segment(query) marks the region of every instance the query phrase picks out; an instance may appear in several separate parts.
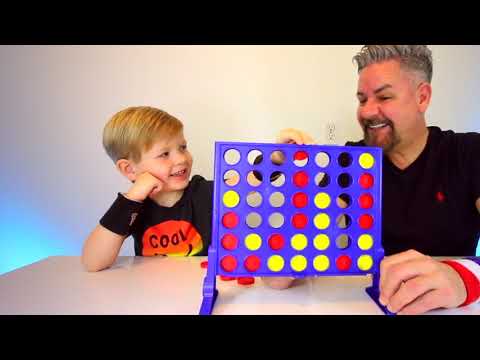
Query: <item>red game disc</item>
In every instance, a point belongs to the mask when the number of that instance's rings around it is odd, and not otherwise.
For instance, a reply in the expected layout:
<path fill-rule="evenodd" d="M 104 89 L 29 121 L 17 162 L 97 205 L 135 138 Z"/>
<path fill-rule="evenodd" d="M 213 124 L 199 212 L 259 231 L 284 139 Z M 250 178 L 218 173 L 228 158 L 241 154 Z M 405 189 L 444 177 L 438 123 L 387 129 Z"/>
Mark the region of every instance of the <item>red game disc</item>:
<path fill-rule="evenodd" d="M 272 250 L 279 250 L 283 248 L 285 244 L 285 241 L 283 236 L 279 234 L 274 234 L 269 238 L 268 243 L 269 245 Z"/>
<path fill-rule="evenodd" d="M 359 222 L 359 226 L 363 229 L 370 229 L 373 225 L 373 217 L 367 214 L 365 214 L 360 216 L 358 222 Z"/>
<path fill-rule="evenodd" d="M 365 173 L 361 175 L 359 179 L 359 183 L 362 188 L 367 189 L 371 188 L 373 186 L 374 180 L 373 176 L 370 174 Z"/>
<path fill-rule="evenodd" d="M 254 284 L 255 280 L 253 277 L 239 277 L 237 280 L 238 284 L 243 285 L 249 285 Z"/>
<path fill-rule="evenodd" d="M 292 219 L 292 223 L 295 228 L 300 229 L 304 228 L 307 224 L 308 223 L 308 219 L 306 215 L 302 214 L 298 213 L 300 214 L 295 214 Z"/>
<path fill-rule="evenodd" d="M 222 221 L 223 226 L 230 229 L 234 228 L 238 225 L 239 221 L 239 219 L 237 215 L 233 212 L 228 212 L 223 216 Z"/>
<path fill-rule="evenodd" d="M 363 194 L 359 197 L 358 201 L 359 205 L 362 209 L 370 209 L 373 205 L 373 197 L 369 194 Z"/>
<path fill-rule="evenodd" d="M 221 241 L 223 248 L 230 251 L 236 249 L 238 245 L 238 241 L 237 237 L 232 234 L 228 234 L 224 235 Z"/>
<path fill-rule="evenodd" d="M 259 257 L 255 255 L 250 255 L 245 259 L 244 266 L 249 272 L 254 272 L 258 270 L 260 268 L 261 262 Z"/>
<path fill-rule="evenodd" d="M 294 184 L 298 187 L 305 187 L 308 183 L 309 179 L 308 174 L 304 171 L 300 171 L 295 174 L 294 173 L 293 180 Z"/>
<path fill-rule="evenodd" d="M 352 261 L 350 257 L 346 255 L 341 255 L 341 256 L 337 258 L 336 263 L 337 268 L 342 271 L 347 271 L 351 267 Z"/>
<path fill-rule="evenodd" d="M 308 197 L 305 193 L 301 192 L 297 192 L 299 193 L 294 194 L 292 198 L 292 201 L 295 207 L 300 208 L 306 207 L 308 203 Z"/>
<path fill-rule="evenodd" d="M 231 272 L 235 270 L 237 266 L 237 261 L 235 257 L 231 255 L 226 255 L 228 256 L 223 257 L 220 264 L 223 270 L 229 272 Z"/>

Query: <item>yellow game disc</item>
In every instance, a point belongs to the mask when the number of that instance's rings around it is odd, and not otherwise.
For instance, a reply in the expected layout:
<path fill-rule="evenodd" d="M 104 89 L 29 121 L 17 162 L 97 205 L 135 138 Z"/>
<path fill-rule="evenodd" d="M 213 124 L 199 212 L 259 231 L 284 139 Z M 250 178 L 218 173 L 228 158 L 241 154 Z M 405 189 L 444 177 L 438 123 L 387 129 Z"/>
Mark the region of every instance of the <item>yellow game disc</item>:
<path fill-rule="evenodd" d="M 321 230 L 328 228 L 328 227 L 330 224 L 330 219 L 328 215 L 324 213 L 319 213 L 321 214 L 316 215 L 314 219 L 314 223 L 317 228 Z"/>
<path fill-rule="evenodd" d="M 330 264 L 329 259 L 327 256 L 323 255 L 319 255 L 314 258 L 313 264 L 314 268 L 318 271 L 324 271 L 328 269 Z"/>
<path fill-rule="evenodd" d="M 373 239 L 370 235 L 366 234 L 362 234 L 358 239 L 358 245 L 361 250 L 369 250 L 373 245 Z"/>
<path fill-rule="evenodd" d="M 328 194 L 324 193 L 319 193 L 315 196 L 314 201 L 315 205 L 319 208 L 321 209 L 325 209 L 326 208 L 330 205 L 331 201 L 330 197 Z"/>
<path fill-rule="evenodd" d="M 328 248 L 330 244 L 330 241 L 328 236 L 324 234 L 318 234 L 314 239 L 314 247 L 319 250 L 324 250 Z"/>
<path fill-rule="evenodd" d="M 232 208 L 238 205 L 240 198 L 238 194 L 235 191 L 231 190 L 226 192 L 225 193 L 223 197 L 223 202 L 226 207 Z"/>
<path fill-rule="evenodd" d="M 373 157 L 370 153 L 363 153 L 359 158 L 359 163 L 361 167 L 365 169 L 369 169 L 373 167 L 375 161 Z"/>
<path fill-rule="evenodd" d="M 371 256 L 369 255 L 362 255 L 358 258 L 357 262 L 358 268 L 363 271 L 368 271 L 373 265 L 373 260 Z"/>
<path fill-rule="evenodd" d="M 268 260 L 267 264 L 268 268 L 272 271 L 277 272 L 282 270 L 284 266 L 284 259 L 279 255 L 272 255 Z"/>
<path fill-rule="evenodd" d="M 296 250 L 300 251 L 306 248 L 308 240 L 306 236 L 302 234 L 295 234 L 291 239 L 291 246 Z"/>
<path fill-rule="evenodd" d="M 296 255 L 291 259 L 290 264 L 292 269 L 298 272 L 305 270 L 305 269 L 307 266 L 307 261 L 305 257 L 301 255 Z"/>
<path fill-rule="evenodd" d="M 247 235 L 245 239 L 245 245 L 249 250 L 253 251 L 257 250 L 261 247 L 262 241 L 261 237 L 257 234 L 252 233 L 252 234 Z"/>

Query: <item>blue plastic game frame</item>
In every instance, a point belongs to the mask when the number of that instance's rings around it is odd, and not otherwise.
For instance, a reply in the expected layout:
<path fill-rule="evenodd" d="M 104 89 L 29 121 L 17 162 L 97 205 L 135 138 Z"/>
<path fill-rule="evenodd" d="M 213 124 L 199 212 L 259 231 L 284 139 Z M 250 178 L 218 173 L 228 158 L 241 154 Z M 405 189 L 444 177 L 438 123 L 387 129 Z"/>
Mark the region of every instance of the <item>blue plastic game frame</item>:
<path fill-rule="evenodd" d="M 372 285 L 365 289 L 367 293 L 385 314 L 391 314 L 379 301 L 379 265 L 385 254 L 381 244 L 382 208 L 382 149 L 374 147 L 362 147 L 323 145 L 271 144 L 263 143 L 230 142 L 215 142 L 213 214 L 212 219 L 212 241 L 208 251 L 208 265 L 203 287 L 203 299 L 199 315 L 208 315 L 212 313 L 218 293 L 215 280 L 218 275 L 239 277 L 274 276 L 290 276 L 298 278 L 309 276 L 361 276 L 372 275 Z M 285 240 L 285 245 L 280 251 L 269 248 L 268 239 L 272 234 L 281 234 Z M 294 249 L 289 243 L 294 234 L 304 234 L 308 240 L 307 245 L 303 250 Z M 268 259 L 274 255 L 279 255 L 285 260 L 282 270 L 274 272 L 268 268 Z M 254 272 L 248 271 L 243 265 L 243 261 L 252 254 L 260 258 L 260 267 Z M 328 257 L 330 265 L 327 270 L 319 271 L 313 267 L 313 259 L 321 254 Z M 224 214 L 235 211 L 239 219 L 238 225 L 233 228 L 226 228 L 222 221 Z M 258 234 L 261 239 L 260 248 L 254 250 L 248 249 L 243 241 L 250 234 Z M 327 249 L 319 250 L 314 245 L 314 237 L 322 233 L 329 237 L 331 243 Z M 233 250 L 227 250 L 222 246 L 221 239 L 228 234 L 234 235 L 238 240 L 238 246 Z M 222 258 L 229 255 L 238 259 L 238 266 L 232 271 L 225 271 L 221 265 Z M 289 262 L 295 255 L 301 255 L 307 260 L 305 269 L 298 271 L 291 268 Z M 331 200 L 328 208 L 320 209 L 315 205 L 314 198 L 319 193 L 327 193 Z M 228 191 L 235 191 L 239 196 L 238 205 L 228 207 L 223 201 L 223 196 Z M 294 194 L 301 192 L 307 194 L 308 204 L 302 208 L 296 207 L 291 200 Z M 331 224 L 325 229 L 316 228 L 314 218 L 320 213 L 328 215 Z M 298 229 L 293 226 L 291 221 L 294 214 L 306 214 L 308 221 L 305 227 Z M 362 255 L 369 255 L 374 262 L 369 270 L 360 270 L 356 261 Z M 262 224 L 256 228 L 249 227 L 246 222 L 246 216 L 251 213 L 256 213 L 262 217 Z M 237 185 L 231 186 L 225 183 L 224 174 L 230 170 L 237 171 L 240 177 Z M 259 193 L 263 199 L 258 207 L 251 207 L 246 201 L 248 193 L 253 191 Z M 357 200 L 361 194 L 370 194 L 373 199 L 373 206 L 368 209 L 361 208 Z M 269 200 L 269 196 L 277 191 L 284 195 L 285 201 L 281 207 L 273 207 Z M 361 235 L 367 234 L 373 238 L 373 246 L 366 250 L 359 247 L 357 241 Z M 336 266 L 336 260 L 344 254 L 352 260 L 349 270 L 339 270 Z M 278 228 L 273 228 L 269 222 L 269 216 L 273 213 L 280 213 L 284 218 L 284 224 Z M 236 150 L 241 155 L 238 163 L 231 165 L 226 163 L 225 154 L 229 150 Z M 293 183 L 294 173 L 305 172 L 308 176 L 308 184 L 302 187 Z M 251 186 L 247 180 L 247 174 L 252 171 L 261 174 L 262 182 L 259 186 Z M 364 213 L 373 217 L 373 225 L 368 229 L 361 228 L 358 220 Z M 359 160 L 362 154 L 370 154 L 374 161 L 372 167 L 366 169 L 360 166 Z M 373 186 L 367 189 L 363 188 L 358 181 L 363 174 L 373 175 Z M 336 238 L 341 235 L 347 235 L 351 241 L 346 250 L 336 247 Z M 320 173 L 326 173 L 331 179 L 325 187 L 319 187 L 315 182 L 315 176 Z M 337 205 L 336 200 L 340 193 L 351 197 L 350 205 L 345 209 Z M 341 215 L 349 215 L 351 224 L 345 229 L 340 229 L 335 220 Z M 285 183 L 278 187 L 270 182 L 272 173 L 284 174 Z M 276 151 L 284 153 L 285 162 L 281 164 L 274 164 L 269 157 Z M 317 163 L 316 156 L 320 153 L 327 154 L 329 159 L 328 166 L 322 167 Z M 345 187 L 337 180 L 341 173 L 351 177 L 351 184 Z M 261 161 L 253 163 L 249 157 L 251 151 L 261 152 L 262 156 Z M 307 161 L 294 162 L 297 151 L 308 155 Z M 351 160 L 351 164 L 340 163 L 339 159 L 342 154 Z"/>

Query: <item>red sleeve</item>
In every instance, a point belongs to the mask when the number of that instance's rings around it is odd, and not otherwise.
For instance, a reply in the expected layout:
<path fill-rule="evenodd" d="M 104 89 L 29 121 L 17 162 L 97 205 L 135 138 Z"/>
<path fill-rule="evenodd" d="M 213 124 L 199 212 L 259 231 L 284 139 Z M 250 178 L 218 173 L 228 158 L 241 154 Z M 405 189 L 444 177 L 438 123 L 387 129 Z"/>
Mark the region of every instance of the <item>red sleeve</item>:
<path fill-rule="evenodd" d="M 442 262 L 447 264 L 457 271 L 457 272 L 461 277 L 465 285 L 467 293 L 467 297 L 463 304 L 459 306 L 466 306 L 473 303 L 477 302 L 480 298 L 480 266 L 478 263 L 478 258 L 474 259 L 446 260 Z"/>

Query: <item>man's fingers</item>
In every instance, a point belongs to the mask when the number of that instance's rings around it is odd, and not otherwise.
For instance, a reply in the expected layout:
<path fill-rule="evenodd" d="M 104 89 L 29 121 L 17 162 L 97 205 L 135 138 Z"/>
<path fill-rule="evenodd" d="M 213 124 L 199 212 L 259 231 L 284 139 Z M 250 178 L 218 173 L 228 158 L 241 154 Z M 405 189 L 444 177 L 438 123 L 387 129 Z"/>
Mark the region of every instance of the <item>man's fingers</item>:
<path fill-rule="evenodd" d="M 281 130 L 279 135 L 276 141 L 277 143 L 290 144 L 299 144 L 297 145 L 314 144 L 315 142 L 311 136 L 299 130 L 291 128 Z"/>
<path fill-rule="evenodd" d="M 306 133 L 302 133 L 302 138 L 303 144 L 308 145 L 312 145 L 316 144 L 315 140 L 308 134 Z"/>
<path fill-rule="evenodd" d="M 443 307 L 443 301 L 444 297 L 441 292 L 442 291 L 436 290 L 432 290 L 422 295 L 412 302 L 406 306 L 400 311 L 396 314 L 401 315 L 413 315 L 422 314 L 428 311 L 442 307 Z"/>
<path fill-rule="evenodd" d="M 437 285 L 433 276 L 429 275 L 422 275 L 411 279 L 405 282 L 402 282 L 398 290 L 392 295 L 388 304 L 388 310 L 395 313 L 403 309 L 403 308 L 428 292 L 437 288 Z"/>
<path fill-rule="evenodd" d="M 383 283 L 380 288 L 380 302 L 385 305 L 389 303 L 390 299 L 397 291 L 402 283 L 418 276 L 430 273 L 435 270 L 435 265 L 433 261 L 426 257 L 422 257 L 418 258 L 411 260 L 393 264 L 389 266 L 383 275 L 384 279 Z"/>
<path fill-rule="evenodd" d="M 390 256 L 384 258 L 380 264 L 380 282 L 379 286 L 381 291 L 383 289 L 386 277 L 389 273 L 391 267 L 397 264 L 419 258 L 425 257 L 424 255 L 414 250 L 409 250 L 404 252 Z"/>

